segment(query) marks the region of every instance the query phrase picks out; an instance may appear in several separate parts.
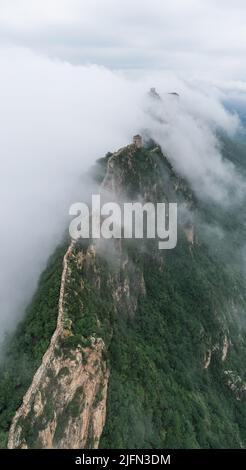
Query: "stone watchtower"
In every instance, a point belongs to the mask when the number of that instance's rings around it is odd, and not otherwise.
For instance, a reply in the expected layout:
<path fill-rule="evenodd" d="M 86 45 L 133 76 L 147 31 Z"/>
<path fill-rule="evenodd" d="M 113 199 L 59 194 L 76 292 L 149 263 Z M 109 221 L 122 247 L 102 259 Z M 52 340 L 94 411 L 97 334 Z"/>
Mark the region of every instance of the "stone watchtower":
<path fill-rule="evenodd" d="M 133 137 L 133 143 L 135 146 L 135 147 L 139 149 L 142 148 L 143 145 L 142 136 L 138 134 L 134 136 Z"/>

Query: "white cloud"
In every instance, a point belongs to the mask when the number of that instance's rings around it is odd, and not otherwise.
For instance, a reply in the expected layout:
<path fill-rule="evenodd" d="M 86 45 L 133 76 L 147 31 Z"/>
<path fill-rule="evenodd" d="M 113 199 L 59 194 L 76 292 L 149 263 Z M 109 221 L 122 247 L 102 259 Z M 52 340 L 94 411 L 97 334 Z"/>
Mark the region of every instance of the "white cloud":
<path fill-rule="evenodd" d="M 117 148 L 129 142 L 141 114 L 138 99 L 135 95 L 135 88 L 119 75 L 99 66 L 77 67 L 64 63 L 55 62 L 22 49 L 2 48 L 0 52 L 0 66 L 1 70 L 0 85 L 0 163 L 0 209 L 1 219 L 0 252 L 1 265 L 0 278 L 0 309 L 1 331 L 12 325 L 22 313 L 22 305 L 29 298 L 35 287 L 39 273 L 41 272 L 49 255 L 56 246 L 63 233 L 70 203 L 83 199 L 90 189 L 87 179 L 81 179 L 81 175 L 85 173 L 95 160 L 105 154 L 109 150 Z"/>
<path fill-rule="evenodd" d="M 151 115 L 156 115 L 156 120 L 149 119 L 145 126 L 151 131 L 152 137 L 158 142 L 178 173 L 184 176 L 189 182 L 196 193 L 199 197 L 213 200 L 225 207 L 239 202 L 245 193 L 245 181 L 241 177 L 232 163 L 223 159 L 221 154 L 219 142 L 215 134 L 219 130 L 233 136 L 239 127 L 240 122 L 237 116 L 227 112 L 217 98 L 211 92 L 210 96 L 202 90 L 195 89 L 187 84 L 176 79 L 176 89 L 180 94 L 180 99 L 162 93 L 162 100 L 158 103 L 150 101 L 148 109 L 152 109 Z M 174 78 L 171 83 L 175 82 Z"/>

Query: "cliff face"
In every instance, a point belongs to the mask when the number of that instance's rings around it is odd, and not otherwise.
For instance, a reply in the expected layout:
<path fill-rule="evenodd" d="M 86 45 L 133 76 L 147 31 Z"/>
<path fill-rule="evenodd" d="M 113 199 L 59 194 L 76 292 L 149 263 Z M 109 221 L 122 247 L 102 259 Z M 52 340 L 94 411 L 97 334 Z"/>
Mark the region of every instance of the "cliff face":
<path fill-rule="evenodd" d="M 8 445 L 9 448 L 80 448 L 97 447 L 105 421 L 107 388 L 109 372 L 102 358 L 104 343 L 98 339 L 92 347 L 80 349 L 71 349 L 70 353 L 71 357 L 52 357 L 40 381 L 33 390 L 32 397 L 27 401 L 29 394 L 24 398 L 25 404 L 17 413 L 10 429 Z"/>
<path fill-rule="evenodd" d="M 57 325 L 49 346 L 35 375 L 31 385 L 23 399 L 23 403 L 14 417 L 9 433 L 8 448 L 26 448 L 30 447 L 51 448 L 78 448 L 92 446 L 97 447 L 105 421 L 107 388 L 109 373 L 103 354 L 105 347 L 103 340 L 99 338 L 91 338 L 89 347 L 71 347 L 68 355 L 63 349 L 63 340 L 70 334 L 70 330 L 66 328 L 66 304 L 67 286 L 71 280 L 71 273 L 70 260 L 73 255 L 74 244 L 72 241 L 64 257 L 59 302 Z"/>
<path fill-rule="evenodd" d="M 23 448 L 154 447 L 243 447 L 246 443 L 245 377 L 243 364 L 246 358 L 246 340 L 244 331 L 234 320 L 246 306 L 246 294 L 240 279 L 227 271 L 222 261 L 212 256 L 200 237 L 198 220 L 199 204 L 186 182 L 178 176 L 158 146 L 140 150 L 130 145 L 100 160 L 93 174 L 102 184 L 102 196 L 110 194 L 112 199 L 151 202 L 177 202 L 180 209 L 179 217 L 178 244 L 174 250 L 158 250 L 156 240 L 135 240 L 84 241 L 73 243 L 69 246 L 64 257 L 57 313 L 57 326 L 43 357 L 23 396 L 19 391 L 21 379 L 6 382 L 17 398 L 12 407 L 14 411 L 8 438 L 8 448 Z M 36 348 L 44 327 L 43 320 L 37 331 L 33 325 L 28 337 L 28 325 L 35 323 L 35 310 L 43 298 L 37 300 L 31 317 L 24 322 L 19 334 L 29 339 Z M 0 416 L 8 407 L 9 401 L 0 395 Z"/>

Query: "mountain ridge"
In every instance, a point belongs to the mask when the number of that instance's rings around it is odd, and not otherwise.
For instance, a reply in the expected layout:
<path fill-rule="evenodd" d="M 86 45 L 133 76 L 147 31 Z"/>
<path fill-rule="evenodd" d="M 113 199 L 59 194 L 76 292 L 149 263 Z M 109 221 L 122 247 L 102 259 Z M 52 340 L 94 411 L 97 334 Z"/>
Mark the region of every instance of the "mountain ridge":
<path fill-rule="evenodd" d="M 28 403 L 29 410 L 22 423 L 18 414 L 13 420 L 9 438 L 9 447 L 79 447 L 203 447 L 244 446 L 246 429 L 238 414 L 244 412 L 244 382 L 239 373 L 234 371 L 240 357 L 245 357 L 245 336 L 232 324 L 228 304 L 236 306 L 237 295 L 228 291 L 231 281 L 221 264 L 213 258 L 199 237 L 199 229 L 196 225 L 196 214 L 199 204 L 186 182 L 178 177 L 159 146 L 138 149 L 131 144 L 99 161 L 93 176 L 102 181 L 102 187 L 118 197 L 125 195 L 132 200 L 142 197 L 144 201 L 175 201 L 191 216 L 195 234 L 190 239 L 187 233 L 187 218 L 180 217 L 178 248 L 162 254 L 151 240 L 138 241 L 116 240 L 109 253 L 103 243 L 96 244 L 92 240 L 76 243 L 67 259 L 71 277 L 65 288 L 65 316 L 63 322 L 63 334 L 59 347 L 60 365 L 47 372 L 36 397 L 37 403 Z M 67 392 L 72 375 L 68 370 L 63 378 L 59 374 L 66 365 L 71 360 L 75 369 L 80 370 L 80 383 L 70 396 Z M 91 381 L 96 386 L 88 404 L 89 393 L 86 380 L 82 379 L 89 361 Z M 96 360 L 93 351 L 102 344 L 102 348 Z M 59 408 L 59 393 L 66 397 Z M 54 354 L 49 364 L 58 362 Z M 43 392 L 42 407 L 38 398 Z M 238 351 L 235 355 L 234 342 Z"/>

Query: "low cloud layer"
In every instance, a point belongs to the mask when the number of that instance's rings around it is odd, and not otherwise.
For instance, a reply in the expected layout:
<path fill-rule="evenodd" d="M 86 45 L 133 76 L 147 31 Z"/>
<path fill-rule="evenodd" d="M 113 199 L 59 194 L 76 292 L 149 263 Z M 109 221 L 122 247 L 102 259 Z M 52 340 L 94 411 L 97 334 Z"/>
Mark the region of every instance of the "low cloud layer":
<path fill-rule="evenodd" d="M 241 124 L 237 114 L 228 113 L 212 91 L 199 90 L 186 84 L 176 80 L 176 88 L 179 92 L 180 97 L 166 93 L 161 95 L 161 100 L 149 99 L 149 106 L 146 111 L 156 118 L 150 120 L 147 126 L 151 131 L 151 135 L 161 146 L 163 151 L 169 158 L 176 170 L 188 180 L 199 197 L 216 201 L 225 207 L 240 202 L 245 195 L 245 182 L 238 172 L 233 163 L 224 160 L 221 154 L 220 142 L 217 133 L 224 133 L 232 137 L 240 128 Z"/>
<path fill-rule="evenodd" d="M 0 311 L 1 333 L 23 315 L 23 308 L 35 288 L 38 277 L 51 253 L 64 233 L 69 205 L 76 200 L 83 200 L 91 189 L 91 184 L 87 178 L 80 179 L 96 159 L 102 156 L 109 150 L 120 147 L 129 141 L 139 119 L 140 112 L 139 103 L 134 98 L 134 88 L 119 76 L 105 69 L 96 66 L 86 67 L 75 67 L 68 64 L 56 62 L 23 49 L 4 48 L 0 49 L 0 66 L 1 70 L 0 85 L 0 146 L 1 150 L 0 187 L 0 208 L 1 218 L 0 251 L 1 266 L 0 275 Z"/>
<path fill-rule="evenodd" d="M 0 243 L 1 270 L 0 275 L 0 311 L 1 333 L 15 325 L 35 289 L 39 274 L 43 269 L 47 259 L 63 235 L 70 203 L 84 200 L 93 187 L 87 177 L 81 178 L 97 158 L 130 142 L 133 134 L 147 127 L 161 144 L 176 168 L 186 175 L 194 188 L 220 201 L 228 192 L 231 184 L 235 190 L 232 176 L 239 180 L 233 167 L 222 160 L 214 133 L 218 128 L 232 134 L 238 126 L 238 118 L 228 113 L 219 102 L 219 94 L 212 89 L 208 92 L 181 81 L 172 74 L 151 73 L 143 78 L 130 78 L 121 73 L 117 73 L 100 66 L 77 66 L 51 59 L 22 48 L 2 47 L 0 51 L 1 76 L 0 81 L 0 146 L 1 150 L 0 197 L 1 224 Z M 164 101 L 153 110 L 165 122 L 161 124 L 149 112 L 152 105 L 146 93 L 149 87 L 155 85 L 159 89 Z M 171 91 L 178 91 L 181 97 L 177 102 L 166 94 Z"/>

